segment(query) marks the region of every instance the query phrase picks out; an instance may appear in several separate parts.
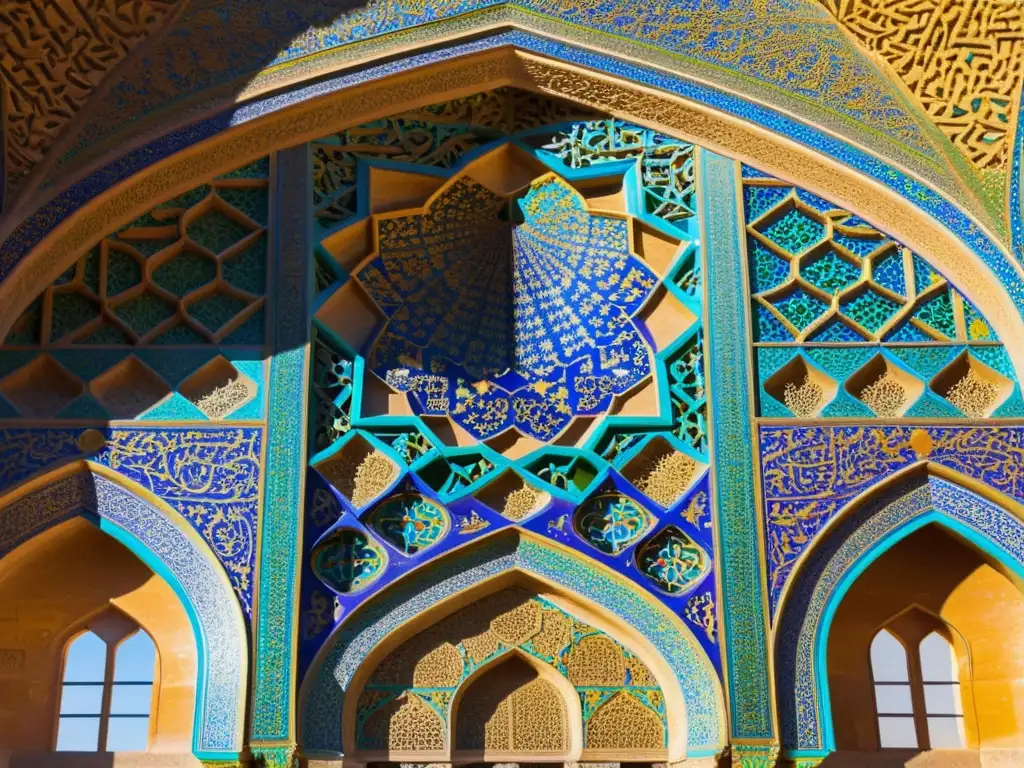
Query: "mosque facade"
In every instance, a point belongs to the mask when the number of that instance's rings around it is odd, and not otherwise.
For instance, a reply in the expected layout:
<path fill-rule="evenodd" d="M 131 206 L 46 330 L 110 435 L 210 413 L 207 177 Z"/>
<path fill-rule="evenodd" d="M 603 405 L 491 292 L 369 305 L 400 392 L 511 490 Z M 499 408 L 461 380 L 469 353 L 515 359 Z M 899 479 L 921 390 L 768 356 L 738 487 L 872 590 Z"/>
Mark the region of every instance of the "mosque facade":
<path fill-rule="evenodd" d="M 1024 766 L 1024 204 L 1021 197 L 1024 9 L 1004 0 L 560 0 L 370 0 L 312 3 L 235 0 L 15 0 L 0 7 L 0 767 L 66 768 L 495 766 L 812 768 Z"/>

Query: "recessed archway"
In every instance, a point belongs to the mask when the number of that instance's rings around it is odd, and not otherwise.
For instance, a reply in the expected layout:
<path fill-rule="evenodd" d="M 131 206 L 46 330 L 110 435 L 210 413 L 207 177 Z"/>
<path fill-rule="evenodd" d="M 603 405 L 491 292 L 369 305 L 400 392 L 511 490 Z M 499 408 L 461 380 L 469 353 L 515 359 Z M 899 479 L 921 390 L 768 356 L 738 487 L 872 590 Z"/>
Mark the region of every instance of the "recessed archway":
<path fill-rule="evenodd" d="M 845 704 L 836 704 L 831 696 L 829 647 L 845 599 L 874 564 L 906 540 L 907 553 L 913 551 L 913 537 L 941 537 L 930 544 L 950 548 L 962 559 L 963 573 L 948 572 L 928 588 L 938 594 L 936 615 L 941 615 L 952 595 L 972 593 L 971 575 L 978 570 L 981 581 L 996 577 L 1012 595 L 1024 574 L 1024 551 L 1021 547 L 1024 524 L 1015 514 L 949 481 L 933 476 L 904 476 L 903 482 L 844 514 L 802 562 L 782 610 L 775 638 L 781 732 L 785 749 L 807 755 L 824 756 L 843 745 L 878 742 L 837 731 L 834 714 L 845 711 Z M 970 600 L 959 608 L 958 622 L 969 624 L 978 621 L 978 600 Z M 894 595 L 898 595 L 891 573 L 885 580 Z M 880 620 L 871 627 L 871 635 L 887 622 Z M 909 606 L 902 605 L 900 610 L 890 610 L 887 618 Z"/>
<path fill-rule="evenodd" d="M 17 753 L 38 752 L 70 748 L 118 751 L 129 741 L 145 750 L 181 756 L 191 753 L 198 659 L 196 643 L 187 612 L 172 588 L 121 544 L 87 519 L 78 516 L 41 532 L 0 559 L 0 617 L 0 643 L 5 649 L 5 694 L 0 705 L 0 747 Z M 153 642 L 156 658 L 151 698 L 132 696 L 131 712 L 148 711 L 149 737 L 144 737 L 136 727 L 126 740 L 115 714 L 126 708 L 104 704 L 100 695 L 106 671 L 108 688 L 114 679 L 117 651 L 126 638 L 141 631 Z M 87 633 L 107 652 L 107 660 L 84 659 L 71 671 L 71 644 Z M 98 681 L 101 686 L 61 686 L 63 679 Z M 97 716 L 92 719 L 58 719 L 58 711 Z M 73 698 L 69 706 L 58 706 L 62 695 Z M 115 713 L 114 727 L 110 727 L 110 711 Z"/>
<path fill-rule="evenodd" d="M 524 531 L 503 531 L 467 551 L 458 551 L 417 573 L 418 579 L 402 581 L 382 592 L 338 628 L 308 672 L 300 694 L 300 739 L 305 755 L 323 757 L 358 753 L 356 733 L 358 702 L 376 670 L 395 649 L 410 638 L 492 594 L 496 600 L 517 599 L 509 594 L 534 595 L 550 610 L 578 618 L 625 650 L 626 658 L 643 659 L 631 674 L 650 677 L 663 696 L 667 728 L 666 753 L 669 759 L 713 755 L 724 742 L 724 705 L 719 681 L 698 643 L 676 619 L 652 602 L 639 597 L 616 578 L 553 545 L 540 542 Z M 444 745 L 433 751 L 439 758 L 449 747 Z M 470 622 L 461 632 L 472 633 L 474 625 Z M 519 647 L 508 638 L 503 648 Z M 572 681 L 573 673 L 566 668 L 564 675 Z M 566 584 L 568 574 L 580 576 Z M 487 653 L 479 661 L 493 661 Z"/>
<path fill-rule="evenodd" d="M 235 759 L 242 748 L 248 648 L 244 621 L 228 577 L 204 541 L 175 511 L 109 469 L 86 462 L 76 462 L 29 481 L 0 498 L 0 557 L 56 525 L 82 517 L 121 544 L 168 584 L 186 612 L 198 650 L 198 663 L 192 751 L 200 759 Z"/>
<path fill-rule="evenodd" d="M 435 102 L 510 85 L 565 98 L 725 154 L 807 189 L 864 218 L 916 251 L 927 254 L 974 304 L 985 307 L 994 329 L 1002 339 L 1024 335 L 1024 297 L 1018 292 L 1019 266 L 959 208 L 903 172 L 829 136 L 809 138 L 812 149 L 777 132 L 790 119 L 778 114 L 769 118 L 740 100 L 724 107 L 723 94 L 634 65 L 626 75 L 609 60 L 591 57 L 587 62 L 606 70 L 588 74 L 554 54 L 525 45 L 453 46 L 440 64 L 432 54 L 412 53 L 399 68 L 392 63 L 368 69 L 355 77 L 340 76 L 314 89 L 296 89 L 286 98 L 275 97 L 264 109 L 254 108 L 228 131 L 219 120 L 205 130 L 206 139 L 149 166 L 150 159 L 140 160 L 139 172 L 94 197 L 88 206 L 50 230 L 50 220 L 28 229 L 48 232 L 26 248 L 19 241 L 18 261 L 0 285 L 0 297 L 11 297 L 0 312 L 0 330 L 3 334 L 29 301 L 111 228 L 121 226 L 153 206 L 206 180 L 281 148 L 312 140 L 326 133 Z M 1017 370 L 1024 370 L 1024 352 L 1011 350 Z M 806 132 L 807 125 L 791 125 L 793 134 Z M 954 223 L 960 235 L 951 233 L 949 223 Z"/>

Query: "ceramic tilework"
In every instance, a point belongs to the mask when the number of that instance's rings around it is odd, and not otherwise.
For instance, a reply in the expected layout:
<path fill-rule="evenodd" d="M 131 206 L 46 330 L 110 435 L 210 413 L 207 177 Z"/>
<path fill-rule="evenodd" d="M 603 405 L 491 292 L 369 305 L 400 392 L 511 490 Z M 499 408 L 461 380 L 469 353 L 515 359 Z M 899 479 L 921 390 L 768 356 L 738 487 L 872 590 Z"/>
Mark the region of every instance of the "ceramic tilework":
<path fill-rule="evenodd" d="M 1019 262 L 1024 263 L 1024 197 L 1022 197 L 1022 186 L 1024 186 L 1024 134 L 1024 103 L 1017 111 L 1018 119 L 1016 130 L 1013 135 L 1014 140 L 1009 171 L 1008 217 L 1010 225 L 1010 233 L 1016 258 Z"/>
<path fill-rule="evenodd" d="M 840 581 L 858 559 L 869 550 L 920 516 L 934 510 L 974 531 L 1010 559 L 1024 563 L 1024 524 L 1011 513 L 948 481 L 933 477 L 903 484 L 874 498 L 869 504 L 842 518 L 801 569 L 799 579 L 787 601 L 778 632 L 778 653 L 776 665 L 780 695 L 780 723 L 783 745 L 790 749 L 835 749 L 828 741 L 822 718 L 827 717 L 828 703 L 820 698 L 821 681 L 817 679 L 816 658 L 819 652 L 819 628 L 825 608 Z"/>
<path fill-rule="evenodd" d="M 367 604 L 366 608 L 353 615 L 334 632 L 324 652 L 322 663 L 306 680 L 301 706 L 302 742 L 305 749 L 343 753 L 340 730 L 341 710 L 353 675 L 369 652 L 396 627 L 450 596 L 497 575 L 517 568 L 561 585 L 607 609 L 649 638 L 683 684 L 688 730 L 688 753 L 692 755 L 715 752 L 725 739 L 725 727 L 720 688 L 711 665 L 692 636 L 677 629 L 675 621 L 611 577 L 577 559 L 541 543 L 516 536 L 498 538 L 450 561 L 433 566 L 388 592 L 386 598 Z"/>
<path fill-rule="evenodd" d="M 747 349 L 749 334 L 742 297 L 735 290 L 743 281 L 740 217 L 736 201 L 737 163 L 705 152 L 701 182 L 706 208 L 716 214 L 706 219 L 706 246 L 708 250 L 709 364 L 712 397 L 713 461 L 715 475 L 717 521 L 722 544 L 722 598 L 729 610 L 724 614 L 732 737 L 748 739 L 771 738 L 773 734 L 768 669 L 766 630 L 764 630 L 761 573 L 753 482 L 753 451 L 751 443 L 750 378 Z"/>
<path fill-rule="evenodd" d="M 633 318 L 658 284 L 658 276 L 629 251 L 629 220 L 593 215 L 587 210 L 583 197 L 559 176 L 538 179 L 517 206 L 523 221 L 515 223 L 505 216 L 509 202 L 477 183 L 459 177 L 432 201 L 425 214 L 383 219 L 378 223 L 379 255 L 355 275 L 389 319 L 368 358 L 372 369 L 398 391 L 407 392 L 424 415 L 448 415 L 477 439 L 487 439 L 513 426 L 526 435 L 546 442 L 563 430 L 574 416 L 605 412 L 614 396 L 628 391 L 651 374 L 645 341 Z"/>
<path fill-rule="evenodd" d="M 991 267 L 1006 286 L 1019 310 L 1024 310 L 1024 295 L 1015 266 L 1004 258 L 997 246 L 954 205 L 921 183 L 827 133 L 791 119 L 775 111 L 679 78 L 561 43 L 552 42 L 528 33 L 511 32 L 464 44 L 334 78 L 280 95 L 257 100 L 200 123 L 183 128 L 154 141 L 150 146 L 127 155 L 61 193 L 12 232 L 2 250 L 6 258 L 0 259 L 0 277 L 5 276 L 19 259 L 53 227 L 98 193 L 163 157 L 233 125 L 240 124 L 293 103 L 433 61 L 509 43 L 528 50 L 583 65 L 682 95 L 767 127 L 856 168 L 909 199 L 917 200 L 921 208 L 945 223 Z"/>
<path fill-rule="evenodd" d="M 877 483 L 923 458 L 981 482 L 1011 497 L 1024 500 L 1024 427 L 993 425 L 982 427 L 932 426 L 761 426 L 759 435 L 762 464 L 762 491 L 764 502 L 766 548 L 771 614 L 778 614 L 779 599 L 801 554 L 815 541 L 821 529 L 849 503 Z"/>
<path fill-rule="evenodd" d="M 198 622 L 197 642 L 201 644 L 200 658 L 204 665 L 200 672 L 198 732 L 194 736 L 195 748 L 208 752 L 237 752 L 242 746 L 244 721 L 239 715 L 238 701 L 245 696 L 247 642 L 242 623 L 230 609 L 224 607 L 232 602 L 230 589 L 207 555 L 199 550 L 191 537 L 161 512 L 114 481 L 83 471 L 52 484 L 10 503 L 0 514 L 0 556 L 47 528 L 81 514 L 95 515 L 116 525 L 137 539 L 167 568 L 186 595 Z"/>
<path fill-rule="evenodd" d="M 160 47 L 145 54 L 138 68 L 148 76 L 129 75 L 116 84 L 105 102 L 130 120 L 203 89 L 224 85 L 231 79 L 249 80 L 257 69 L 266 65 L 267 50 L 280 51 L 269 66 L 285 69 L 307 56 L 390 35 L 426 23 L 465 26 L 469 14 L 508 5 L 546 19 L 622 40 L 642 42 L 693 62 L 706 62 L 738 77 L 784 93 L 792 89 L 823 102 L 831 110 L 867 124 L 875 131 L 892 135 L 922 153 L 934 152 L 907 100 L 856 50 L 821 6 L 811 0 L 796 0 L 770 9 L 748 0 L 728 6 L 675 4 L 641 14 L 621 0 L 604 5 L 569 5 L 542 0 L 522 0 L 508 4 L 491 0 L 380 4 L 342 14 L 302 14 L 277 1 L 266 4 L 257 15 L 240 0 L 203 0 L 182 17 L 174 32 L 175 39 L 189 38 L 202 55 L 202 65 L 189 70 L 187 92 L 181 92 L 181 73 Z M 753 22 L 762 30 L 763 55 L 751 55 L 727 42 Z M 77 143 L 80 148 L 110 132 L 116 123 L 102 119 L 82 130 Z M 782 49 L 802 52 L 783 61 L 768 54 Z M 226 19 L 224 26 L 198 23 L 209 16 Z M 828 61 L 827 76 L 821 77 L 823 59 Z"/>
<path fill-rule="evenodd" d="M 259 594 L 255 633 L 255 677 L 253 689 L 251 737 L 255 746 L 263 742 L 294 742 L 293 699 L 296 684 L 292 677 L 296 652 L 295 618 L 299 585 L 299 565 L 306 458 L 306 435 L 302 426 L 306 421 L 310 338 L 309 295 L 312 279 L 308 257 L 310 250 L 307 226 L 282 227 L 277 245 L 274 275 L 275 297 L 266 465 L 261 525 L 262 541 L 259 568 Z M 312 209 L 308 188 L 308 153 L 305 145 L 278 152 L 275 195 L 281 220 L 296 222 L 306 221 Z"/>
<path fill-rule="evenodd" d="M 106 441 L 103 449 L 87 458 L 112 469 L 140 485 L 175 508 L 203 538 L 224 567 L 246 616 L 251 616 L 256 547 L 262 430 L 257 428 L 212 428 L 190 429 L 107 428 L 102 431 Z M 28 477 L 71 458 L 84 456 L 77 444 L 83 429 L 47 429 L 29 430 L 10 428 L 0 431 L 0 444 L 11 448 L 5 464 L 0 464 L 0 488 L 13 486 Z"/>
<path fill-rule="evenodd" d="M 625 574 L 694 629 L 697 641 L 717 669 L 721 652 L 707 479 L 706 387 L 699 320 L 690 321 L 680 338 L 646 360 L 641 359 L 645 372 L 657 366 L 658 417 L 608 416 L 582 447 L 543 447 L 514 462 L 484 443 L 457 449 L 440 440 L 419 416 L 364 416 L 360 412 L 365 372 L 381 342 L 371 346 L 369 362 L 318 321 L 311 398 L 316 403 L 315 448 L 307 493 L 304 552 L 316 552 L 335 537 L 354 533 L 388 552 L 387 569 L 357 590 L 334 589 L 307 562 L 302 565 L 300 671 L 308 664 L 334 626 L 410 570 L 474 538 L 516 522 Z M 556 172 L 546 175 L 541 168 L 532 189 L 519 203 L 523 218 L 544 216 L 559 220 L 544 241 L 545 250 L 517 255 L 522 267 L 550 269 L 552 260 L 546 245 L 564 238 L 585 241 L 590 224 L 580 217 L 582 201 L 562 179 L 623 183 L 627 214 L 681 245 L 662 271 L 664 289 L 699 319 L 702 299 L 702 257 L 694 242 L 698 236 L 692 145 L 613 119 L 595 119 L 557 101 L 507 87 L 390 117 L 312 142 L 313 210 L 318 237 L 325 237 L 323 253 L 317 253 L 317 305 L 324 306 L 347 283 L 345 270 L 325 252 L 334 235 L 368 213 L 370 168 L 430 175 L 439 180 L 441 200 L 446 190 L 456 190 L 464 167 L 509 141 Z M 408 249 L 408 259 L 377 259 L 355 274 L 385 315 L 402 312 L 400 331 L 412 335 L 433 327 L 444 314 L 445 330 L 459 329 L 460 344 L 476 338 L 478 318 L 489 318 L 483 307 L 506 307 L 509 285 L 494 293 L 494 301 L 431 301 L 449 288 L 424 283 L 418 247 Z M 606 495 L 625 499 L 646 521 L 613 546 L 592 548 L 573 524 L 580 506 Z M 451 526 L 424 526 L 418 535 L 431 534 L 415 552 L 395 541 L 378 523 L 376 509 L 386 507 L 396 495 L 414 493 L 423 502 L 443 506 Z M 684 537 L 700 552 L 701 565 L 667 587 L 633 565 L 646 537 Z M 608 264 L 580 262 L 588 279 L 622 295 L 618 300 L 634 308 L 651 291 L 639 278 L 658 279 L 642 261 L 625 251 L 627 230 L 618 227 L 622 249 Z M 621 473 L 649 447 L 685 468 L 686 479 L 672 499 L 644 497 Z M 333 488 L 324 479 L 339 460 L 362 455 L 353 446 L 400 470 L 352 506 L 353 491 L 341 477 Z M 513 473 L 524 480 L 523 492 L 548 500 L 511 520 L 500 503 L 485 500 L 492 482 L 497 487 Z M 557 334 L 540 322 L 528 347 L 490 350 L 522 359 L 526 376 L 535 364 L 545 364 L 543 341 L 554 338 L 551 350 L 573 343 L 574 333 Z M 438 361 L 420 366 L 420 350 L 404 341 L 389 356 L 417 375 L 438 370 Z M 450 249 L 457 257 L 464 241 L 446 243 L 447 249 L 429 262 L 458 288 L 472 276 L 444 261 Z M 603 353 L 595 374 L 614 366 L 624 373 L 642 356 Z M 540 385 L 563 379 L 562 371 L 550 373 L 523 388 L 554 395 L 554 388 Z M 632 322 L 604 328 L 591 317 L 586 329 L 596 328 L 603 340 L 621 334 Z M 422 226 L 403 212 L 396 229 L 403 237 Z M 445 221 L 478 215 L 470 206 L 457 207 Z M 487 207 L 494 196 L 465 194 L 466 200 Z M 396 522 L 416 536 L 414 516 Z M 407 310 L 406 294 L 418 296 L 423 306 Z M 606 403 L 591 401 L 586 412 L 601 413 Z M 409 314 L 426 313 L 427 323 L 407 321 Z M 411 398 L 415 414 L 427 404 Z M 493 391 L 489 381 L 479 381 L 479 390 Z M 536 411 L 545 418 L 550 415 L 549 403 Z M 407 139 L 414 127 L 423 141 Z M 381 212 L 383 226 L 396 220 Z M 382 373 L 392 383 L 391 364 Z"/>
<path fill-rule="evenodd" d="M 478 612 L 474 605 L 467 609 L 467 619 L 491 619 L 493 632 L 495 616 L 515 614 L 525 600 L 539 607 L 536 616 L 542 619 L 530 630 L 525 630 L 515 639 L 493 635 L 498 641 L 486 657 L 481 657 L 479 637 L 467 645 L 458 614 L 443 620 L 445 629 L 441 630 L 435 625 L 432 631 L 446 637 L 458 653 L 461 672 L 426 685 L 410 680 L 397 679 L 393 668 L 371 676 L 363 689 L 366 699 L 362 697 L 357 712 L 357 738 L 360 749 L 381 749 L 388 745 L 373 742 L 381 735 L 368 733 L 364 727 L 372 714 L 401 696 L 412 693 L 428 702 L 450 729 L 450 705 L 458 689 L 470 675 L 516 648 L 557 670 L 562 676 L 570 677 L 571 656 L 584 638 L 601 638 L 613 647 L 616 663 L 622 663 L 622 678 L 613 684 L 616 669 L 588 670 L 589 680 L 574 685 L 582 705 L 585 749 L 587 723 L 604 703 L 618 692 L 626 691 L 658 716 L 666 742 L 669 733 L 663 692 L 638 656 L 605 633 L 592 627 L 543 597 L 512 591 L 495 597 L 493 607 L 485 607 Z M 552 614 L 560 619 L 555 625 L 566 629 L 561 647 L 538 650 L 536 642 L 543 633 L 544 622 L 551 621 Z M 627 669 L 643 669 L 643 678 L 626 677 Z M 414 645 L 405 658 L 411 661 L 416 650 Z M 393 653 L 401 654 L 401 645 Z"/>
<path fill-rule="evenodd" d="M 759 415 L 771 417 L 859 417 L 873 414 L 868 404 L 891 407 L 891 403 L 852 390 L 849 377 L 881 350 L 922 385 L 919 393 L 887 383 L 907 401 L 900 412 L 892 415 L 957 418 L 965 415 L 928 384 L 947 365 L 954 369 L 957 356 L 968 348 L 972 358 L 998 361 L 994 367 L 1014 390 L 998 407 L 997 416 L 1017 415 L 1024 407 L 1009 358 L 982 314 L 922 258 L 862 221 L 816 196 L 744 167 L 744 194 L 751 291 L 755 320 L 754 335 L 759 384 Z M 825 394 L 819 390 L 817 407 L 807 401 L 808 378 L 801 388 L 799 374 L 791 377 L 783 396 L 780 386 L 766 389 L 766 383 L 795 365 L 806 370 L 807 361 L 833 378 L 839 392 Z M 840 354 L 833 348 L 842 344 L 862 345 Z M 878 372 L 864 380 L 877 380 Z"/>

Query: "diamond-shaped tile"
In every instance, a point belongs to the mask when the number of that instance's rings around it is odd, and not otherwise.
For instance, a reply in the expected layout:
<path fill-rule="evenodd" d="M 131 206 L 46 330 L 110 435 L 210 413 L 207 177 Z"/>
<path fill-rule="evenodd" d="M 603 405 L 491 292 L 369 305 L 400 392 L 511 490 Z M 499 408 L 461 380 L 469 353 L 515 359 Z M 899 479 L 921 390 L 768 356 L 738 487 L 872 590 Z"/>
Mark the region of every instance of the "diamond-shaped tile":
<path fill-rule="evenodd" d="M 781 215 L 772 215 L 767 223 L 759 226 L 762 234 L 778 246 L 790 254 L 799 255 L 805 252 L 823 240 L 826 233 L 826 226 L 790 202 L 779 209 Z"/>
<path fill-rule="evenodd" d="M 808 363 L 804 356 L 797 354 L 765 381 L 763 385 L 766 392 L 784 405 L 798 418 L 816 418 L 835 397 L 838 390 L 838 383 L 821 369 Z"/>
<path fill-rule="evenodd" d="M 0 381 L 0 393 L 26 417 L 40 418 L 54 415 L 74 400 L 84 389 L 84 384 L 48 355 L 42 355 Z"/>
<path fill-rule="evenodd" d="M 622 468 L 622 475 L 636 488 L 658 504 L 666 508 L 675 504 L 701 475 L 706 465 L 679 451 L 668 441 L 659 436 L 652 439 Z"/>
<path fill-rule="evenodd" d="M 798 287 L 793 290 L 785 292 L 776 296 L 768 297 L 773 305 L 798 331 L 802 331 L 813 323 L 825 312 L 829 309 L 828 305 L 802 288 Z"/>
<path fill-rule="evenodd" d="M 902 305 L 884 296 L 869 286 L 856 292 L 854 296 L 843 299 L 840 304 L 840 310 L 846 316 L 874 335 L 878 333 L 893 317 L 902 307 Z"/>
<path fill-rule="evenodd" d="M 216 279 L 217 273 L 216 262 L 198 251 L 185 248 L 162 263 L 153 273 L 153 279 L 156 284 L 178 297 L 182 297 Z"/>
<path fill-rule="evenodd" d="M 923 382 L 882 354 L 877 354 L 847 380 L 845 387 L 848 393 L 865 404 L 880 418 L 897 418 L 902 416 L 914 405 L 924 392 L 925 387 Z"/>
<path fill-rule="evenodd" d="M 151 291 L 147 290 L 137 296 L 117 305 L 113 310 L 115 314 L 139 335 L 143 336 L 174 315 L 177 310 L 174 306 Z"/>
<path fill-rule="evenodd" d="M 233 319 L 248 306 L 248 301 L 241 299 L 218 288 L 215 292 L 196 299 L 190 302 L 187 307 L 188 314 L 199 322 L 212 333 L 217 333 L 226 324 Z"/>
<path fill-rule="evenodd" d="M 204 365 L 183 381 L 179 387 L 180 394 L 190 401 L 211 420 L 220 420 L 254 398 L 257 393 L 257 386 L 252 380 L 242 374 L 227 360 L 222 356 L 218 356 Z"/>
<path fill-rule="evenodd" d="M 477 500 L 511 520 L 520 521 L 543 509 L 551 499 L 551 495 L 535 487 L 510 468 L 503 472 L 473 495 Z"/>
<path fill-rule="evenodd" d="M 315 465 L 316 470 L 357 508 L 362 508 L 384 493 L 399 476 L 399 466 L 389 457 L 356 432 L 339 451 L 323 461 Z"/>
<path fill-rule="evenodd" d="M 861 265 L 841 255 L 835 249 L 830 249 L 821 255 L 810 259 L 801 266 L 801 275 L 805 280 L 826 293 L 834 295 L 840 293 L 857 282 L 861 275 L 862 269 Z"/>
<path fill-rule="evenodd" d="M 986 418 L 992 415 L 1007 399 L 1013 391 L 1014 384 L 1000 373 L 966 351 L 956 358 L 931 381 L 931 388 L 955 406 L 969 418 Z"/>
<path fill-rule="evenodd" d="M 89 382 L 89 391 L 108 411 L 114 419 L 129 419 L 137 417 L 157 404 L 170 394 L 171 389 L 160 376 L 134 356 L 130 356 Z"/>

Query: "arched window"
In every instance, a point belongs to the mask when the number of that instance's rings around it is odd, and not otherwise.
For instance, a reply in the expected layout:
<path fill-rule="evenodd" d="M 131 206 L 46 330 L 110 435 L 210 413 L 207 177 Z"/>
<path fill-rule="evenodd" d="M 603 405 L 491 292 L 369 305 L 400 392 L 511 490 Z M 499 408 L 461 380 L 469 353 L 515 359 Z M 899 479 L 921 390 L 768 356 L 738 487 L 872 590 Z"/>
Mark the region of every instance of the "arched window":
<path fill-rule="evenodd" d="M 876 635 L 871 644 L 870 653 L 880 744 L 881 748 L 916 748 L 918 744 L 915 725 L 913 700 L 906 651 L 904 647 L 891 633 L 883 629 Z"/>
<path fill-rule="evenodd" d="M 961 748 L 965 747 L 964 720 L 957 661 L 950 643 L 937 632 L 932 632 L 922 640 L 919 646 L 920 662 L 929 742 L 932 748 Z"/>
<path fill-rule="evenodd" d="M 65 657 L 56 751 L 145 751 L 148 747 L 156 655 L 153 641 L 145 631 L 132 626 L 128 631 L 106 641 L 92 631 L 81 633 L 69 646 Z"/>
<path fill-rule="evenodd" d="M 871 644 L 870 652 L 880 744 L 881 748 L 962 749 L 966 744 L 963 712 L 957 661 L 950 642 L 940 632 L 932 631 L 919 642 L 917 659 L 909 659 L 903 643 L 888 630 L 884 629 L 877 633 Z M 919 634 L 908 641 L 912 646 Z"/>

